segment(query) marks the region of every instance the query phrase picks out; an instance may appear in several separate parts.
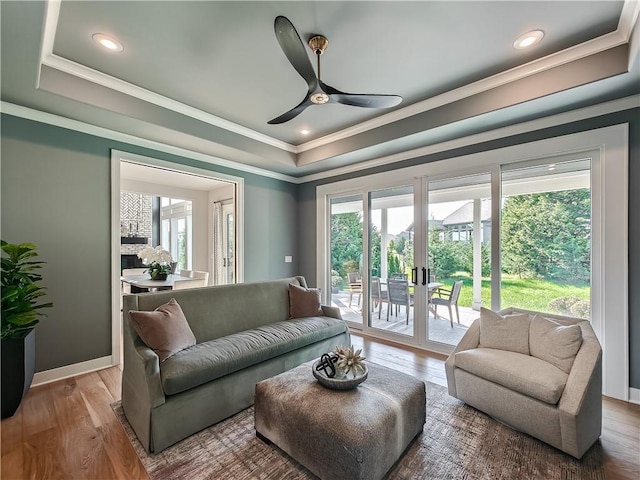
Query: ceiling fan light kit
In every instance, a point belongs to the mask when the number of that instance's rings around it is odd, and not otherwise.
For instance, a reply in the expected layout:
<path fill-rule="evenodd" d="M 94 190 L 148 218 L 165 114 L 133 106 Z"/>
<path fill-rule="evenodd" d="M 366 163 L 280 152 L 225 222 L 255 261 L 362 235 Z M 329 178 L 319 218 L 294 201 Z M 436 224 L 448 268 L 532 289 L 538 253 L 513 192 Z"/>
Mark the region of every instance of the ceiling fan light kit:
<path fill-rule="evenodd" d="M 340 91 L 326 84 L 321 80 L 320 57 L 327 49 L 329 42 L 327 38 L 321 35 L 313 35 L 308 42 L 309 47 L 317 57 L 317 75 L 313 68 L 304 45 L 298 33 L 292 23 L 285 16 L 277 16 L 274 22 L 274 27 L 276 38 L 283 52 L 293 67 L 307 83 L 308 91 L 304 99 L 296 107 L 269 121 L 268 124 L 279 124 L 284 123 L 296 117 L 308 107 L 314 105 L 322 105 L 328 103 L 336 103 L 367 108 L 389 108 L 402 103 L 402 97 L 395 95 L 371 94 L 353 94 Z"/>

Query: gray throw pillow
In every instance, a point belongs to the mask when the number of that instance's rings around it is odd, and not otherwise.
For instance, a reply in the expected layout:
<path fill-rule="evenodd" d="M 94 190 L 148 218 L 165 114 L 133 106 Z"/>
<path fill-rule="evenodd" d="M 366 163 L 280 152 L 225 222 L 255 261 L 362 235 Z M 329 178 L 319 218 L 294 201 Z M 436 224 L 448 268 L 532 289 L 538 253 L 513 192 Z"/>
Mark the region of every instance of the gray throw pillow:
<path fill-rule="evenodd" d="M 318 316 L 324 315 L 320 305 L 320 289 L 306 288 L 291 284 L 289 286 L 290 314 L 290 318 L 298 318 Z"/>
<path fill-rule="evenodd" d="M 480 347 L 517 352 L 522 354 L 529 355 L 529 327 L 530 319 L 528 313 L 518 314 L 503 316 L 491 310 L 481 307 L 480 324 Z"/>
<path fill-rule="evenodd" d="M 547 362 L 555 366 L 566 373 L 570 373 L 573 364 L 578 351 L 582 343 L 582 332 L 579 325 L 562 325 L 552 320 L 536 314 L 531 322 L 530 329 L 530 347 L 531 355 Z"/>
<path fill-rule="evenodd" d="M 130 320 L 135 330 L 145 344 L 156 352 L 162 362 L 174 354 L 186 348 L 196 344 L 196 339 L 187 321 L 181 308 L 175 299 L 171 299 L 168 303 L 162 305 L 153 311 L 130 311 Z"/>

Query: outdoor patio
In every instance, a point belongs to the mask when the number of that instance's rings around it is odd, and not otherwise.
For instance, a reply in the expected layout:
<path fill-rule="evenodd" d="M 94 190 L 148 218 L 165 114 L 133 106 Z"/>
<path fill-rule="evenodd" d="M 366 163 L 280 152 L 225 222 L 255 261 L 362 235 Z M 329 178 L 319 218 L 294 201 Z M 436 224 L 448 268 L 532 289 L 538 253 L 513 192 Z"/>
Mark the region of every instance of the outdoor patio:
<path fill-rule="evenodd" d="M 438 309 L 439 318 L 437 320 L 430 310 L 429 323 L 429 340 L 450 345 L 456 345 L 474 320 L 479 317 L 479 312 L 467 307 L 459 306 L 460 318 L 460 324 L 457 323 L 454 308 L 454 324 L 453 329 L 450 324 L 448 311 L 445 306 Z M 387 322 L 387 304 L 383 302 L 380 316 L 378 320 L 378 310 L 372 313 L 372 327 L 403 335 L 412 336 L 414 327 L 414 309 L 410 307 L 409 321 L 407 326 L 406 319 L 406 312 L 404 307 L 398 307 L 398 316 L 394 315 L 395 307 L 389 313 L 389 318 Z M 349 308 L 349 291 L 341 291 L 336 294 L 332 294 L 332 305 L 340 308 L 343 319 L 354 322 L 362 323 L 362 301 L 358 306 L 358 295 L 354 293 L 352 304 Z"/>

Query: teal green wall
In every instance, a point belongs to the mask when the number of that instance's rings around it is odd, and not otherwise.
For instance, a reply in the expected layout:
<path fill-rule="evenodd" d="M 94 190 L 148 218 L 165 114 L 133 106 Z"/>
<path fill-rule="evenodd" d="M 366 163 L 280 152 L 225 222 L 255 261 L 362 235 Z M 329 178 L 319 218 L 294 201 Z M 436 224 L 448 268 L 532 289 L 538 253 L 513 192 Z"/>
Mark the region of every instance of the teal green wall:
<path fill-rule="evenodd" d="M 47 262 L 42 272 L 49 299 L 55 304 L 36 331 L 36 372 L 111 355 L 111 264 L 110 160 L 112 149 L 130 152 L 245 178 L 245 281 L 256 281 L 297 275 L 297 219 L 296 186 L 290 183 L 219 167 L 197 161 L 7 115 L 2 115 L 1 146 L 1 238 L 12 243 L 33 242 L 38 245 L 41 259 Z M 284 264 L 284 255 L 293 255 L 294 263 Z"/>

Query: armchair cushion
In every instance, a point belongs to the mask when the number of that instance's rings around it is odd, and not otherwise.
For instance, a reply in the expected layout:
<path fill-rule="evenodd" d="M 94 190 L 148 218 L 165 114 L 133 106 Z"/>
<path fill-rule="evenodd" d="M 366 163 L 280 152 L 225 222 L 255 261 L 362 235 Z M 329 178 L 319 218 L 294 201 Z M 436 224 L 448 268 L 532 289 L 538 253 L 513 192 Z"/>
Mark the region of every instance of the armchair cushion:
<path fill-rule="evenodd" d="M 503 316 L 498 313 L 488 309 L 481 307 L 480 324 L 480 347 L 516 352 L 526 355 L 530 355 L 529 344 L 529 338 L 530 318 L 528 313 L 523 313 Z"/>
<path fill-rule="evenodd" d="M 529 344 L 531 355 L 552 364 L 568 374 L 574 362 L 576 355 L 582 344 L 582 334 L 580 326 L 576 324 L 572 325 L 562 325 L 552 320 L 537 314 L 531 319 Z"/>
<path fill-rule="evenodd" d="M 323 312 L 321 308 L 320 293 L 319 289 L 301 287 L 296 285 L 290 284 L 289 289 L 290 319 L 307 317 L 322 316 Z"/>
<path fill-rule="evenodd" d="M 173 298 L 168 302 L 160 306 L 153 311 L 129 311 L 131 323 L 143 342 L 157 354 L 162 363 L 171 356 L 180 351 L 196 344 L 196 339 L 179 304 Z"/>
<path fill-rule="evenodd" d="M 568 378 L 567 374 L 556 367 L 538 358 L 513 352 L 488 348 L 478 348 L 455 353 L 455 359 L 456 367 L 487 380 L 541 401 L 553 405 L 557 404 L 562 394 Z"/>

